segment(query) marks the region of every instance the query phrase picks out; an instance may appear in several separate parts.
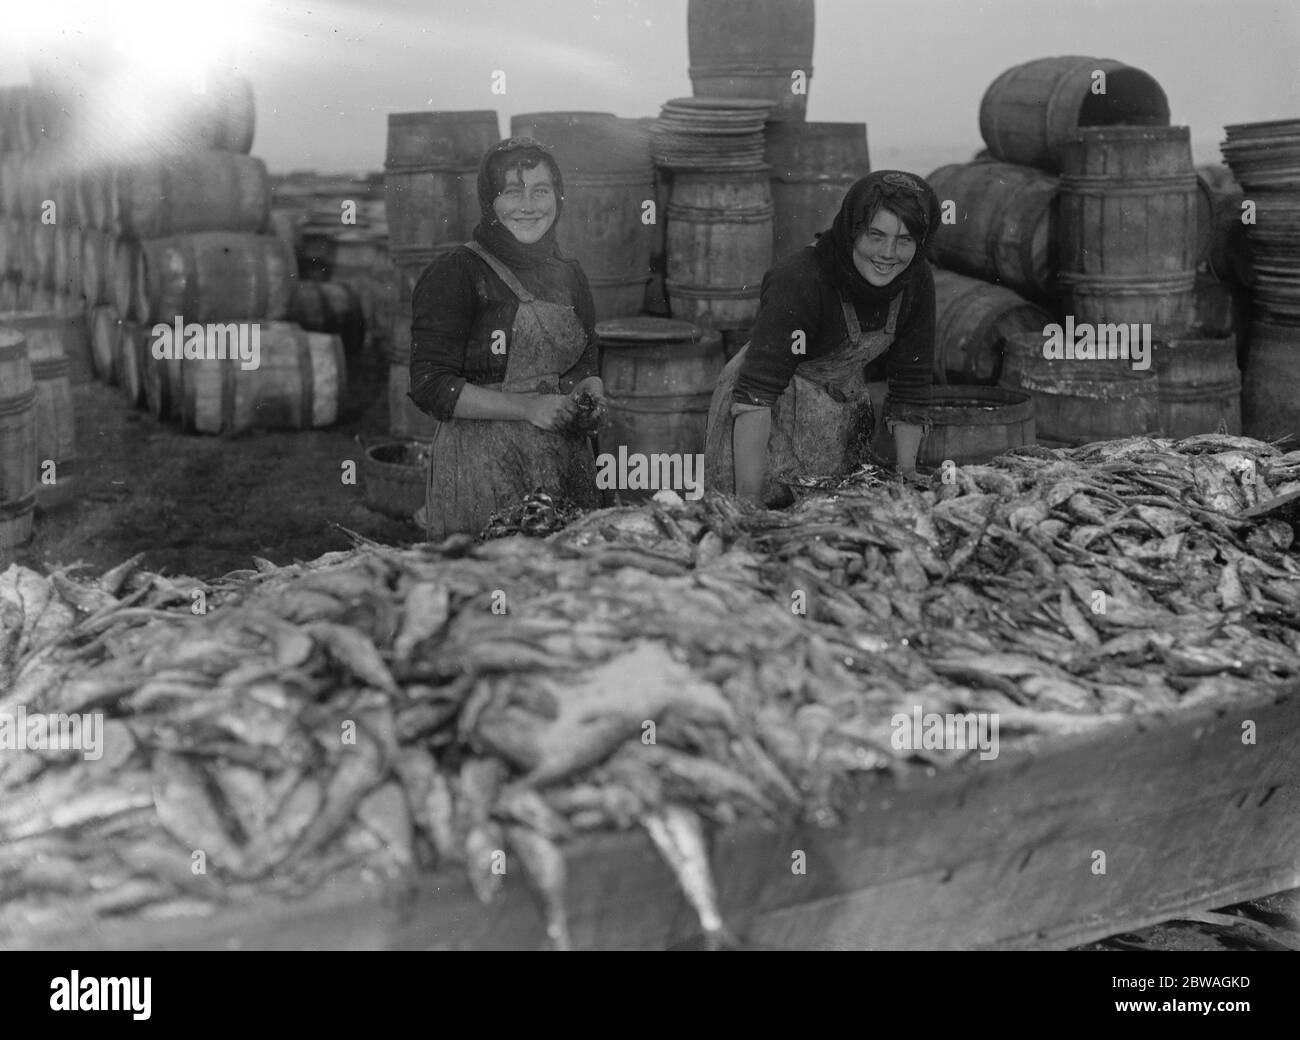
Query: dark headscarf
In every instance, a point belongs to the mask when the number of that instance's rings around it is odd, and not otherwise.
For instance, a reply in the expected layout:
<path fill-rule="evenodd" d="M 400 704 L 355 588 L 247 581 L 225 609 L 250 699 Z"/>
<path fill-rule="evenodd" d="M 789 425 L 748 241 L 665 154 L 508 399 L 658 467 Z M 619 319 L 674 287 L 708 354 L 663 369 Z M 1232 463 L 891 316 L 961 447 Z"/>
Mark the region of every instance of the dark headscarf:
<path fill-rule="evenodd" d="M 924 179 L 902 171 L 886 170 L 873 173 L 855 182 L 850 188 L 830 229 L 818 235 L 814 248 L 832 274 L 839 288 L 849 297 L 865 304 L 872 305 L 891 300 L 921 275 L 939 218 L 939 204 L 936 194 Z M 909 266 L 886 286 L 873 286 L 859 273 L 853 261 L 854 243 L 882 207 L 898 214 L 918 242 L 916 252 Z"/>
<path fill-rule="evenodd" d="M 477 181 L 477 194 L 482 218 L 473 233 L 474 240 L 516 270 L 540 267 L 550 258 L 560 256 L 556 236 L 556 229 L 562 209 L 564 189 L 560 168 L 551 154 L 539 141 L 524 137 L 512 137 L 500 142 L 485 153 L 480 164 Z M 543 162 L 551 171 L 556 193 L 556 218 L 543 237 L 534 243 L 521 243 L 497 218 L 492 204 L 504 189 L 508 172 L 521 164 L 527 169 Z"/>

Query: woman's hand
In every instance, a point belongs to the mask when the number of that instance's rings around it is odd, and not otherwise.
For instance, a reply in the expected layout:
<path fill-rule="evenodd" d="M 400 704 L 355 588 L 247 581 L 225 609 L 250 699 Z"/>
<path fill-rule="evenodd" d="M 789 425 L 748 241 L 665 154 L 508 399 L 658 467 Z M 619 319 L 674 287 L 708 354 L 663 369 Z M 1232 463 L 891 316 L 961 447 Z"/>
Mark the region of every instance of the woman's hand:
<path fill-rule="evenodd" d="M 570 396 L 576 399 L 585 391 L 590 393 L 602 409 L 608 404 L 604 394 L 603 380 L 598 376 L 590 376 L 575 384 Z"/>
<path fill-rule="evenodd" d="M 576 413 L 577 407 L 576 402 L 571 398 L 563 395 L 549 394 L 541 394 L 530 397 L 527 409 L 527 420 L 542 430 L 557 430 L 571 420 Z"/>

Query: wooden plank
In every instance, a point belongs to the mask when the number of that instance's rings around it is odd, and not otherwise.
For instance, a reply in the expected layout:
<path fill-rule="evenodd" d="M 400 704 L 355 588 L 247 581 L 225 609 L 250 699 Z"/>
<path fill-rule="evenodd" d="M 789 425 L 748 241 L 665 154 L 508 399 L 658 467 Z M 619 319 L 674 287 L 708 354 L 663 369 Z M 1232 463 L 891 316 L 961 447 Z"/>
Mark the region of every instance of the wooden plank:
<path fill-rule="evenodd" d="M 825 830 L 790 818 L 776 825 L 743 824 L 715 836 L 713 861 L 721 903 L 731 926 L 765 947 L 807 949 L 1060 948 L 1164 920 L 1186 909 L 1209 909 L 1300 884 L 1300 688 L 1281 694 L 1263 692 L 1239 704 L 1133 717 L 1098 730 L 1004 749 L 998 759 L 903 778 L 872 774 L 857 787 L 853 814 L 843 826 Z M 345 879 L 296 904 L 266 902 L 207 920 L 150 925 L 130 920 L 50 932 L 23 941 L 22 948 L 225 949 L 512 949 L 544 946 L 541 918 L 531 892 L 508 866 L 503 899 L 482 907 L 462 878 L 446 872 L 421 878 L 413 889 L 399 891 Z M 644 833 L 637 830 L 586 837 L 568 847 L 571 932 L 578 949 L 663 949 L 692 938 L 699 926 Z M 807 874 L 792 874 L 792 852 L 806 853 Z M 1092 873 L 1094 850 L 1106 852 L 1106 874 Z M 1242 744 L 1242 722 L 1256 726 L 1257 744 Z"/>

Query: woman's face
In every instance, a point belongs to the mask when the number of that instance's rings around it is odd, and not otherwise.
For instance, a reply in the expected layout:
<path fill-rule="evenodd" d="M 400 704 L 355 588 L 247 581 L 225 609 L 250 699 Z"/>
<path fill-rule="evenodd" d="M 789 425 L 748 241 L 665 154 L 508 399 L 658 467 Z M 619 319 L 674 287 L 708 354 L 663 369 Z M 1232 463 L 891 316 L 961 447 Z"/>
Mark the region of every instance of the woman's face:
<path fill-rule="evenodd" d="M 502 192 L 493 202 L 494 212 L 503 225 L 522 243 L 529 244 L 539 241 L 555 222 L 557 210 L 556 195 L 551 172 L 544 162 L 530 169 L 508 171 Z"/>
<path fill-rule="evenodd" d="M 916 254 L 917 244 L 911 233 L 899 217 L 889 210 L 881 209 L 875 216 L 867 230 L 863 231 L 855 242 L 853 257 L 856 268 L 869 284 L 879 287 L 887 285 L 906 269 Z"/>

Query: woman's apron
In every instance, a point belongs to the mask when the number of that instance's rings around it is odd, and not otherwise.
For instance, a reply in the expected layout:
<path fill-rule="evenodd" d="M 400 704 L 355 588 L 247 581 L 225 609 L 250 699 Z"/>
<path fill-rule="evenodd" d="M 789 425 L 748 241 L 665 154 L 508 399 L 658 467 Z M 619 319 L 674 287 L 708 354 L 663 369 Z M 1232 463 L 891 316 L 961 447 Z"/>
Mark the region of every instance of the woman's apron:
<path fill-rule="evenodd" d="M 528 421 L 457 419 L 438 423 L 431 445 L 425 507 L 416 517 L 432 541 L 454 533 L 479 533 L 493 513 L 515 505 L 527 494 L 538 489 L 586 508 L 598 508 L 600 501 L 589 437 L 542 430 Z M 518 298 L 519 303 L 509 339 L 506 371 L 501 383 L 484 384 L 482 388 L 510 393 L 559 394 L 559 376 L 577 363 L 588 345 L 587 333 L 572 307 L 544 302 L 528 291 L 509 268 L 474 241 L 466 246 L 483 259 Z"/>
<path fill-rule="evenodd" d="M 864 376 L 865 366 L 887 351 L 893 341 L 902 298 L 901 292 L 892 301 L 884 329 L 863 334 L 854 307 L 841 296 L 847 337 L 837 350 L 799 365 L 787 389 L 773 407 L 762 494 L 763 501 L 771 506 L 788 503 L 793 495 L 774 478 L 786 473 L 825 476 L 848 473 L 869 460 L 875 418 Z M 706 438 L 705 488 L 734 495 L 732 392 L 749 346 L 748 342 L 724 368 L 711 400 Z"/>

